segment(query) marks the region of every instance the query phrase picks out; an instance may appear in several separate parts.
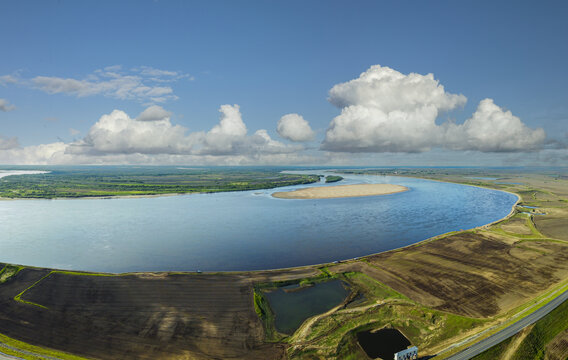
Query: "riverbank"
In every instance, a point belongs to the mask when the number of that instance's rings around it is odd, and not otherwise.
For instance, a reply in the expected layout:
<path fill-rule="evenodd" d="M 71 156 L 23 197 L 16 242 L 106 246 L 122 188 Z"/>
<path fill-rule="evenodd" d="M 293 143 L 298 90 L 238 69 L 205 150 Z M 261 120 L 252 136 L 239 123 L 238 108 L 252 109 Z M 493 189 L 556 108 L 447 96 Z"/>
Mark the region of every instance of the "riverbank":
<path fill-rule="evenodd" d="M 384 195 L 408 191 L 409 189 L 405 186 L 389 184 L 358 184 L 354 185 L 344 185 L 306 188 L 287 192 L 276 192 L 272 194 L 273 197 L 285 199 L 327 199 L 352 197 L 373 196 Z"/>
<path fill-rule="evenodd" d="M 388 326 L 397 328 L 426 354 L 433 354 L 509 316 L 568 277 L 567 243 L 538 232 L 524 214 L 516 214 L 515 208 L 505 219 L 470 230 L 446 234 L 403 248 L 348 261 L 268 271 L 211 273 L 134 273 L 109 276 L 25 267 L 0 288 L 0 302 L 4 307 L 0 326 L 6 334 L 36 344 L 95 358 L 107 358 L 110 354 L 126 358 L 161 356 L 228 357 L 254 359 L 305 358 L 317 353 L 314 359 L 343 358 L 360 350 L 353 335 L 360 331 Z M 331 274 L 346 280 L 363 301 L 311 319 L 307 330 L 273 344 L 262 339 L 262 327 L 255 316 L 253 286 L 259 283 L 275 283 L 316 277 Z M 531 189 L 508 187 L 524 200 L 542 206 L 553 204 L 559 208 L 547 208 L 548 217 L 567 218 L 560 211 L 566 209 L 567 182 L 557 183 L 543 177 L 532 184 Z M 41 335 L 55 330 L 62 342 Z M 248 327 L 234 325 L 244 322 Z M 515 227 L 507 225 L 514 220 Z"/>

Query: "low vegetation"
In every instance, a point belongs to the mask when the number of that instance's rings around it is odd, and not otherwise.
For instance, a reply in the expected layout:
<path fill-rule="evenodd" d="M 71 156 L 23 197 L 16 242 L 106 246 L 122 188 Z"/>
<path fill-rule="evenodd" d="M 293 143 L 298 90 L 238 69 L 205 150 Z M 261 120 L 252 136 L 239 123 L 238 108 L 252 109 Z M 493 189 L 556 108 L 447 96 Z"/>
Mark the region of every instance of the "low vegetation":
<path fill-rule="evenodd" d="M 508 339 L 479 355 L 474 358 L 474 360 L 494 360 L 505 359 L 504 355 L 507 354 L 507 358 L 514 360 L 523 360 L 527 359 L 536 360 L 565 360 L 568 356 L 568 300 L 533 325 L 526 334 L 520 334 Z M 516 338 L 520 338 L 520 343 L 516 343 Z"/>
<path fill-rule="evenodd" d="M 551 172 L 519 174 L 506 170 L 489 173 L 476 169 L 376 169 L 370 173 L 389 175 L 403 175 L 470 184 L 514 192 L 521 195 L 521 204 L 511 218 L 476 230 L 452 233 L 412 246 L 348 262 L 283 270 L 224 274 L 145 273 L 110 276 L 88 276 L 84 273 L 55 271 L 0 264 L 0 331 L 6 335 L 0 342 L 6 344 L 12 339 L 93 358 L 151 358 L 162 357 L 260 359 L 369 359 L 357 342 L 356 332 L 393 326 L 419 347 L 421 356 L 435 354 L 525 309 L 568 278 L 568 177 Z M 263 292 L 268 289 L 293 284 L 307 286 L 333 277 L 349 284 L 351 293 L 343 303 L 327 312 L 308 319 L 291 335 L 279 334 L 274 327 L 274 314 Z M 523 334 L 510 339 L 480 356 L 477 360 L 498 358 L 563 360 L 568 358 L 568 301 Z M 138 185 L 158 183 L 165 186 L 186 176 L 193 177 L 186 185 L 198 190 L 229 188 L 290 181 L 317 181 L 317 177 L 284 178 L 275 170 L 258 169 L 245 180 L 237 170 L 227 170 L 223 180 L 215 181 L 216 174 L 205 169 L 182 170 L 197 173 L 158 174 L 164 168 L 156 168 L 145 179 L 130 167 L 127 184 L 136 179 L 141 181 Z M 102 185 L 125 180 L 111 174 L 98 179 Z M 0 180 L 0 189 L 12 188 L 5 181 L 19 177 L 8 177 Z M 520 212 L 543 213 L 547 215 L 524 214 Z M 539 207 L 534 212 L 526 206 Z"/>
<path fill-rule="evenodd" d="M 52 172 L 44 174 L 8 176 L 0 179 L 0 197 L 9 198 L 65 198 L 154 195 L 192 193 L 203 192 L 208 193 L 230 191 L 238 191 L 264 189 L 286 186 L 313 183 L 319 181 L 319 176 L 315 175 L 283 174 L 278 168 L 198 168 L 117 166 L 115 167 L 79 167 L 41 168 Z"/>
<path fill-rule="evenodd" d="M 325 182 L 328 183 L 338 182 L 344 179 L 342 178 L 344 177 L 332 175 L 328 175 L 327 177 L 326 175 Z"/>

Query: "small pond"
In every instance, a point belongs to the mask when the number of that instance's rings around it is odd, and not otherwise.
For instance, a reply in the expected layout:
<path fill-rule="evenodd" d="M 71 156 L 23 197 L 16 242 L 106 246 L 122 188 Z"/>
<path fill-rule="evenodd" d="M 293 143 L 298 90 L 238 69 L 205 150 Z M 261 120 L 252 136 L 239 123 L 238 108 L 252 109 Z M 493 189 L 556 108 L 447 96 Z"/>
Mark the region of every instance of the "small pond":
<path fill-rule="evenodd" d="M 275 315 L 275 326 L 278 331 L 285 334 L 291 334 L 308 318 L 315 315 L 323 313 L 338 305 L 345 299 L 349 292 L 340 280 L 326 281 L 328 282 L 319 283 L 309 287 L 295 287 L 297 288 L 286 287 L 264 293 Z"/>
<path fill-rule="evenodd" d="M 387 328 L 376 331 L 372 330 L 364 331 L 357 333 L 357 338 L 360 345 L 370 358 L 376 358 L 380 357 L 382 359 L 389 360 L 394 358 L 394 354 L 406 348 L 411 345 L 410 341 L 399 331 L 396 329 Z"/>

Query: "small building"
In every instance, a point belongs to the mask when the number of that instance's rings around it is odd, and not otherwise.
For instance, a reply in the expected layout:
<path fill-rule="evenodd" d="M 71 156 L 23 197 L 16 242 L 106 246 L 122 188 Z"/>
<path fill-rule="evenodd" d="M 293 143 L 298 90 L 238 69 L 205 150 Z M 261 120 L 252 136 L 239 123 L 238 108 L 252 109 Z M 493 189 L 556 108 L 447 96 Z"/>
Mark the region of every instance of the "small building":
<path fill-rule="evenodd" d="M 418 358 L 418 348 L 415 346 L 406 349 L 398 352 L 394 354 L 394 360 L 414 360 Z"/>

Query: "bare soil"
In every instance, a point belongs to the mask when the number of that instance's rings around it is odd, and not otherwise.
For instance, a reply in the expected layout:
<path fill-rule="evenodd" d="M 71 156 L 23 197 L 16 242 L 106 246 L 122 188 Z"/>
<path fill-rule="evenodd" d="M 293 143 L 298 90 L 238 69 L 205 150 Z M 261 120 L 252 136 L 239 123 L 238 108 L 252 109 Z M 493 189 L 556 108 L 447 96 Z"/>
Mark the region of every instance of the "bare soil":
<path fill-rule="evenodd" d="M 62 350 L 86 357 L 105 359 L 184 359 L 279 359 L 284 357 L 284 348 L 277 344 L 265 344 L 263 328 L 254 310 L 252 281 L 246 276 L 238 275 L 176 274 L 105 276 L 83 276 L 53 273 L 22 295 L 23 300 L 42 305 L 48 309 L 15 301 L 13 297 L 49 273 L 49 271 L 26 268 L 0 286 L 0 329 L 3 334 L 36 345 Z"/>
<path fill-rule="evenodd" d="M 534 241 L 517 244 L 509 244 L 500 240 L 498 236 L 482 233 L 473 233 L 469 232 L 450 236 L 416 246 L 375 255 L 368 258 L 369 263 L 379 271 L 365 273 L 418 302 L 431 307 L 462 315 L 476 317 L 490 317 L 507 311 L 531 299 L 568 276 L 568 244 L 545 241 Z"/>
<path fill-rule="evenodd" d="M 568 329 L 559 334 L 547 345 L 546 350 L 547 360 L 563 360 L 568 359 Z"/>
<path fill-rule="evenodd" d="M 539 231 L 547 236 L 554 238 L 568 241 L 568 218 L 556 218 L 548 216 L 534 216 L 533 219 L 535 225 Z"/>

